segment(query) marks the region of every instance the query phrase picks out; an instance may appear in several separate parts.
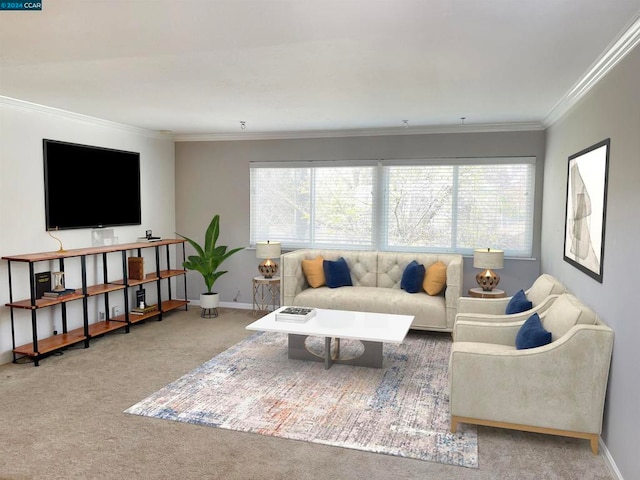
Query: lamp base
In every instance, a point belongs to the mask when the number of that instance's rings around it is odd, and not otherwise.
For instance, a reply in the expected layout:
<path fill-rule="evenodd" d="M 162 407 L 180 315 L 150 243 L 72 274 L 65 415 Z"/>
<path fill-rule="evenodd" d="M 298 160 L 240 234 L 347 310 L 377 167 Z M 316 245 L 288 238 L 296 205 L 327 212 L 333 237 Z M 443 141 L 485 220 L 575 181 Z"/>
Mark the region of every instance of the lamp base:
<path fill-rule="evenodd" d="M 499 284 L 500 278 L 498 274 L 494 272 L 490 269 L 487 269 L 476 275 L 476 280 L 480 288 L 484 291 L 491 291 Z"/>
<path fill-rule="evenodd" d="M 272 278 L 278 271 L 278 264 L 274 262 L 270 259 L 266 259 L 262 262 L 261 262 L 258 268 L 260 274 L 266 278 Z"/>

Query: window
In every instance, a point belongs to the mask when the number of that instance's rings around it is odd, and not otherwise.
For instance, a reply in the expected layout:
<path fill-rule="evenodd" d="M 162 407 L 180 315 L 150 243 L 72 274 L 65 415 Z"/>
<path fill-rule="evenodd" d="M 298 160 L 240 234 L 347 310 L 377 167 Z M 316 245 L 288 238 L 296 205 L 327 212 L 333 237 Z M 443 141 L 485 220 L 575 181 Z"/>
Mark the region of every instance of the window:
<path fill-rule="evenodd" d="M 471 253 L 475 247 L 503 248 L 508 256 L 531 256 L 532 249 L 535 166 L 535 157 L 501 159 L 446 159 L 414 161 L 386 160 L 370 162 L 251 163 L 251 244 L 261 240 L 277 240 L 289 248 L 313 247 Z"/>

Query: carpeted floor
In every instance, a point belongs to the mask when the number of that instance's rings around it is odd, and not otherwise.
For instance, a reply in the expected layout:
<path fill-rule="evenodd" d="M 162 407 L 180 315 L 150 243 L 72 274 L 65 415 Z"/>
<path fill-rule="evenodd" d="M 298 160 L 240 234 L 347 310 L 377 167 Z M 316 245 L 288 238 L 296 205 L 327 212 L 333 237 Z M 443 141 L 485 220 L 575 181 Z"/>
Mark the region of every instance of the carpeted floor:
<path fill-rule="evenodd" d="M 126 413 L 298 440 L 476 468 L 478 464 L 476 427 L 462 424 L 455 434 L 451 433 L 448 394 L 448 364 L 451 342 L 449 336 L 433 336 L 412 332 L 401 345 L 384 345 L 384 369 L 337 365 L 326 371 L 323 363 L 287 359 L 287 336 L 280 333 L 257 333 L 222 353 L 128 409 Z M 342 341 L 342 355 L 354 356 L 361 343 Z M 310 348 L 321 350 L 323 343 L 322 339 L 309 337 Z"/>
<path fill-rule="evenodd" d="M 300 441 L 124 414 L 124 410 L 251 335 L 244 327 L 256 319 L 246 310 L 220 309 L 220 318 L 202 320 L 196 307 L 186 311 L 177 311 L 165 316 L 162 322 L 153 321 L 133 326 L 129 334 L 111 334 L 93 341 L 88 349 L 78 347 L 42 361 L 39 366 L 8 364 L 0 366 L 0 479 L 22 480 L 59 479 L 183 479 L 256 480 L 260 479 L 333 480 L 443 479 L 450 480 L 613 480 L 602 453 L 593 456 L 588 441 L 483 427 L 478 427 L 479 466 L 474 469 Z"/>

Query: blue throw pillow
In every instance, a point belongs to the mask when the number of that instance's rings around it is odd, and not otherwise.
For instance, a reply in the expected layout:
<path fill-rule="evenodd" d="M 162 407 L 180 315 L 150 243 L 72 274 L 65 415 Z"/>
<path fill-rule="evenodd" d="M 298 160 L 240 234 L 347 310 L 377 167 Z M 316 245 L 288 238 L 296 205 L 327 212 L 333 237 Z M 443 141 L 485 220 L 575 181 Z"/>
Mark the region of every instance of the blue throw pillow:
<path fill-rule="evenodd" d="M 323 268 L 325 276 L 326 284 L 330 288 L 335 288 L 345 286 L 352 286 L 351 278 L 348 266 L 344 258 L 342 257 L 336 261 L 323 260 Z"/>
<path fill-rule="evenodd" d="M 532 302 L 527 299 L 523 290 L 520 290 L 511 298 L 506 308 L 506 315 L 521 313 L 531 309 L 532 307 Z"/>
<path fill-rule="evenodd" d="M 530 318 L 526 320 L 520 328 L 516 336 L 515 342 L 517 350 L 539 347 L 550 343 L 551 341 L 552 334 L 544 329 L 538 314 L 534 313 Z"/>
<path fill-rule="evenodd" d="M 420 264 L 414 259 L 412 262 L 408 264 L 403 273 L 401 280 L 401 289 L 403 289 L 409 293 L 416 293 L 421 292 L 425 274 L 425 269 L 424 265 Z"/>

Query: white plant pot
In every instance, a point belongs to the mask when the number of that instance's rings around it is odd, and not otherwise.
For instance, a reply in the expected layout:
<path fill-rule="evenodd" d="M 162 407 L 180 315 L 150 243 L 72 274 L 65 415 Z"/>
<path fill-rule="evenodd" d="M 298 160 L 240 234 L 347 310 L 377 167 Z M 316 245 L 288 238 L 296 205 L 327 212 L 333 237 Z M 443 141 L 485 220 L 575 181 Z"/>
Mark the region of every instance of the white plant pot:
<path fill-rule="evenodd" d="M 202 309 L 210 309 L 217 308 L 219 304 L 219 293 L 201 293 L 200 296 L 200 305 Z"/>

